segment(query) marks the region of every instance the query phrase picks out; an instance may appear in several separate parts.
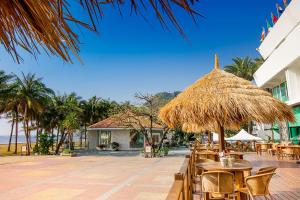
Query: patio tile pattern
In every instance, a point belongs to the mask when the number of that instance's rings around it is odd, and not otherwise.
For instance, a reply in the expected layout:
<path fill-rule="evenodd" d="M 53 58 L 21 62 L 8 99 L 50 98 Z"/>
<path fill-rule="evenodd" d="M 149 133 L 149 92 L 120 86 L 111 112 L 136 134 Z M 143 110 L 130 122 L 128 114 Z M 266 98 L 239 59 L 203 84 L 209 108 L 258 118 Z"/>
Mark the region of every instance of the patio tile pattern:
<path fill-rule="evenodd" d="M 7 200 L 51 200 L 82 200 L 86 199 L 105 200 L 115 200 L 113 199 L 132 200 L 161 200 L 165 199 L 173 181 L 174 175 L 180 168 L 184 159 L 184 155 L 177 155 L 161 158 L 154 158 L 150 159 L 143 158 L 136 154 L 131 154 L 121 153 L 121 155 L 84 155 L 77 157 L 42 156 L 22 157 L 0 157 L 0 199 Z"/>

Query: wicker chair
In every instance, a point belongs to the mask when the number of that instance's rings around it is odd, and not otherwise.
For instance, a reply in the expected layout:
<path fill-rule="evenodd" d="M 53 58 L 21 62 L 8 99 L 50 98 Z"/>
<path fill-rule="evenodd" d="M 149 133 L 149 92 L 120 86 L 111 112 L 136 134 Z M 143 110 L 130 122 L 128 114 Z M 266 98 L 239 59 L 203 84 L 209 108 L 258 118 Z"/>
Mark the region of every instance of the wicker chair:
<path fill-rule="evenodd" d="M 246 188 L 240 188 L 238 191 L 242 193 L 246 194 L 250 196 L 251 200 L 254 200 L 254 197 L 260 196 L 264 196 L 266 200 L 268 195 L 272 200 L 272 197 L 269 191 L 269 184 L 272 177 L 275 173 L 274 172 L 272 173 L 268 173 L 257 175 L 246 177 L 245 180 Z"/>
<path fill-rule="evenodd" d="M 271 148 L 268 149 L 268 153 L 271 157 L 272 156 L 276 153 L 277 147 L 279 144 L 277 143 L 273 143 L 271 147 Z"/>
<path fill-rule="evenodd" d="M 287 157 L 289 160 L 290 158 L 294 159 L 295 155 L 294 148 L 290 147 L 287 146 L 287 147 L 282 150 L 283 156 L 283 157 Z"/>
<path fill-rule="evenodd" d="M 230 199 L 230 197 L 235 197 L 234 184 L 234 174 L 230 173 L 231 172 L 219 171 L 209 171 L 211 172 L 206 172 L 202 173 L 201 180 L 202 178 L 202 185 L 201 183 L 203 193 L 209 193 L 210 196 L 209 199 Z"/>
<path fill-rule="evenodd" d="M 272 166 L 268 167 L 260 168 L 256 174 L 257 175 L 268 173 L 272 173 L 276 171 L 277 167 Z"/>
<path fill-rule="evenodd" d="M 208 159 L 200 159 L 202 158 L 195 160 L 194 170 L 193 179 L 192 177 L 193 185 L 193 194 L 199 195 L 201 194 L 201 176 L 204 171 L 201 167 L 196 167 L 196 164 L 199 163 L 210 163 L 215 162 L 215 161 Z M 200 187 L 200 192 L 197 192 L 197 185 L 199 185 Z"/>

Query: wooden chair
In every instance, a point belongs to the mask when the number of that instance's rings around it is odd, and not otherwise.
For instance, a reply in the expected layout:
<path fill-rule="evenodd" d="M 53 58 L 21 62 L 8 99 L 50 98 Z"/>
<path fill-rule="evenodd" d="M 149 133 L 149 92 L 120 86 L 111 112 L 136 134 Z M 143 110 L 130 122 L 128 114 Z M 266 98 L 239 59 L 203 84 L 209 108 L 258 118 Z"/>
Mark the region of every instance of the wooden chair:
<path fill-rule="evenodd" d="M 230 173 L 231 172 L 219 171 L 209 171 L 211 172 L 206 172 L 202 173 L 201 180 L 202 178 L 202 183 L 201 185 L 203 194 L 204 193 L 209 193 L 210 196 L 209 199 L 230 199 L 230 197 L 234 196 L 234 174 Z"/>
<path fill-rule="evenodd" d="M 254 197 L 260 196 L 264 196 L 266 200 L 268 195 L 272 200 L 272 197 L 269 191 L 269 184 L 272 177 L 275 173 L 274 172 L 272 173 L 268 173 L 257 175 L 246 177 L 245 180 L 246 188 L 240 188 L 238 191 L 242 193 L 246 194 L 250 196 L 251 200 L 254 200 Z"/>

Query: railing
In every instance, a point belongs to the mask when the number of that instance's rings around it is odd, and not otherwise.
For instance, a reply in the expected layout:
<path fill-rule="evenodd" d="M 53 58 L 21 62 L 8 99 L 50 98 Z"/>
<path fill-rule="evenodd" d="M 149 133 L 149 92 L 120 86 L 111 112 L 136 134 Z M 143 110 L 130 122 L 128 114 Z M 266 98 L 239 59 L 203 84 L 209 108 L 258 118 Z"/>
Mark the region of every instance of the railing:
<path fill-rule="evenodd" d="M 194 172 L 194 167 L 193 169 L 195 158 L 195 147 L 201 143 L 197 140 L 196 140 L 193 146 L 194 147 L 190 154 L 186 156 L 183 164 L 179 172 L 174 175 L 174 181 L 166 199 L 167 200 L 192 200 L 193 198 L 192 189 L 193 191 L 193 185 L 192 180 Z"/>

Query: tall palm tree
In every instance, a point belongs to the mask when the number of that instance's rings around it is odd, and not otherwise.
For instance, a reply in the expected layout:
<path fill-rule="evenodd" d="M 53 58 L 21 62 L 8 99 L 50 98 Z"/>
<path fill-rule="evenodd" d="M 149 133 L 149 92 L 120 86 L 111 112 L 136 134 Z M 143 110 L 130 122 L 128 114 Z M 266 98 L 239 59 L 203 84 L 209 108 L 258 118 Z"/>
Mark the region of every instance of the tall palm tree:
<path fill-rule="evenodd" d="M 43 111 L 44 107 L 44 103 L 48 97 L 55 93 L 43 83 L 41 78 L 36 78 L 35 74 L 30 73 L 26 75 L 22 73 L 22 77 L 16 77 L 17 92 L 16 96 L 18 100 L 18 107 L 19 112 L 23 114 L 23 126 L 26 139 L 27 150 L 27 154 L 30 155 L 30 131 L 29 122 L 34 120 L 34 116 Z"/>
<path fill-rule="evenodd" d="M 0 70 L 0 114 L 6 113 L 8 115 L 5 117 L 10 118 L 12 118 L 12 123 L 11 132 L 9 140 L 8 151 L 10 151 L 11 144 L 13 132 L 13 129 L 15 121 L 15 116 L 13 112 L 7 112 L 6 108 L 7 100 L 11 95 L 11 91 L 12 91 L 14 87 L 11 83 L 11 81 L 13 77 L 12 75 L 7 75 L 4 71 Z"/>

